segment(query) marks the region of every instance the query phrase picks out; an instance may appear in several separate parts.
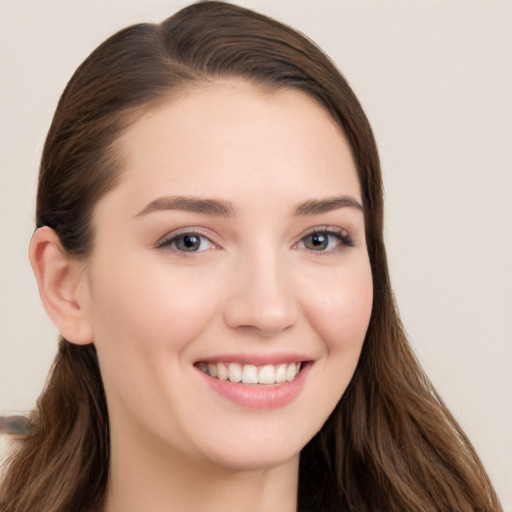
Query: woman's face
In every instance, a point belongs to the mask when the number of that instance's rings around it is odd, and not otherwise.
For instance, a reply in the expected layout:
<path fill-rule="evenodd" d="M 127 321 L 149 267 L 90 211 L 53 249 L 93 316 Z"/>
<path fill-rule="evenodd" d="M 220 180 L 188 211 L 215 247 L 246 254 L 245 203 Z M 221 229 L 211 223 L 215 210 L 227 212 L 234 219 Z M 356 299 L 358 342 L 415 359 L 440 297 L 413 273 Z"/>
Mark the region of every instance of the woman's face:
<path fill-rule="evenodd" d="M 246 83 L 234 82 L 196 89 L 147 113 L 129 128 L 118 144 L 124 167 L 121 183 L 101 199 L 94 212 L 95 246 L 85 268 L 83 293 L 88 319 L 93 331 L 108 402 L 113 444 L 144 444 L 144 449 L 237 469 L 266 468 L 297 461 L 298 453 L 322 426 L 347 387 L 356 366 L 369 321 L 372 302 L 372 280 L 366 245 L 360 189 L 353 159 L 343 133 L 319 104 L 303 93 L 291 89 L 268 93 Z"/>

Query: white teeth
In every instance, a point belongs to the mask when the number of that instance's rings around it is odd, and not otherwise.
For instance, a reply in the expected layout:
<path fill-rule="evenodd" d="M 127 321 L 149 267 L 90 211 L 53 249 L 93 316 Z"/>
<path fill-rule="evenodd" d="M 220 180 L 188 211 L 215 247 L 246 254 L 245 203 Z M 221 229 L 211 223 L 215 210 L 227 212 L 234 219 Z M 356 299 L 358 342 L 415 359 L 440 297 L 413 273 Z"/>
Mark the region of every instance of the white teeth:
<path fill-rule="evenodd" d="M 275 382 L 277 383 L 281 383 L 286 381 L 286 364 L 281 364 L 276 368 L 275 375 Z"/>
<path fill-rule="evenodd" d="M 230 381 L 236 383 L 241 381 L 242 379 L 242 369 L 239 363 L 230 363 L 228 367 L 228 377 Z"/>
<path fill-rule="evenodd" d="M 217 369 L 216 374 L 217 372 L 217 378 L 223 381 L 227 380 L 229 375 L 228 370 L 225 364 L 221 363 L 216 364 L 218 365 L 214 365 Z M 211 373 L 209 374 L 213 377 L 215 377 L 216 376 Z"/>
<path fill-rule="evenodd" d="M 301 367 L 301 363 L 284 363 L 276 365 L 267 364 L 269 365 L 258 366 L 250 364 L 228 363 L 206 363 L 202 362 L 198 364 L 199 369 L 211 376 L 223 381 L 228 380 L 234 383 L 271 385 L 278 383 L 292 382 L 300 372 Z"/>
<path fill-rule="evenodd" d="M 296 375 L 296 367 L 295 363 L 292 363 L 288 365 L 286 371 L 286 380 L 289 382 L 293 381 Z"/>
<path fill-rule="evenodd" d="M 256 366 L 252 365 L 245 365 L 243 366 L 242 377 L 242 382 L 245 384 L 257 384 L 258 382 L 258 374 Z"/>
<path fill-rule="evenodd" d="M 259 370 L 258 375 L 258 380 L 260 384 L 274 384 L 275 382 L 275 371 L 273 366 L 271 365 L 265 365 Z"/>
<path fill-rule="evenodd" d="M 208 372 L 212 377 L 216 377 L 217 375 L 217 365 L 211 363 L 209 364 L 208 365 Z"/>

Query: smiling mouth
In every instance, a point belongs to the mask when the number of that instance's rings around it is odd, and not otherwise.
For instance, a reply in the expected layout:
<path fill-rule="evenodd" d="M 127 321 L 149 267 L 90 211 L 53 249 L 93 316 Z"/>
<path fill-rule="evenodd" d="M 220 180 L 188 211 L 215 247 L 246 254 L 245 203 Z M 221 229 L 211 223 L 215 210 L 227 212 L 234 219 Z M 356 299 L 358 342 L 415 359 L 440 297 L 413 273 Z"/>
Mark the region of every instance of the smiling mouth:
<path fill-rule="evenodd" d="M 274 365 L 270 364 L 263 365 L 243 364 L 232 362 L 229 363 L 225 362 L 212 363 L 200 362 L 196 365 L 201 371 L 214 378 L 223 381 L 227 381 L 249 385 L 271 385 L 280 384 L 293 381 L 299 374 L 303 366 L 302 362 L 295 362 L 283 363 Z"/>

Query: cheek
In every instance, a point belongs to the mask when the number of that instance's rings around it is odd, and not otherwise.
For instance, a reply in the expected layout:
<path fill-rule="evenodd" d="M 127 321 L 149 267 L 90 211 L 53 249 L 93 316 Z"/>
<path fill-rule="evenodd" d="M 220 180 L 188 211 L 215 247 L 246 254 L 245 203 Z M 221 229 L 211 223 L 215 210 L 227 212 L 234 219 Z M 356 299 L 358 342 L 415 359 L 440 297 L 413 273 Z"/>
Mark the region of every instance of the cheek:
<path fill-rule="evenodd" d="M 96 343 L 116 349 L 123 348 L 123 352 L 135 349 L 141 355 L 150 356 L 153 350 L 169 350 L 176 353 L 185 350 L 190 341 L 199 335 L 217 313 L 215 307 L 219 286 L 211 275 L 204 279 L 185 271 L 173 272 L 171 267 L 159 266 L 136 266 L 135 262 L 129 262 L 101 272 L 101 267 L 92 278 L 100 287 L 94 288 L 91 298 L 93 317 L 93 325 Z"/>
<path fill-rule="evenodd" d="M 164 265 L 138 265 L 129 261 L 119 263 L 114 267 L 96 268 L 93 278 L 96 285 L 91 295 L 93 330 L 104 384 L 109 396 L 109 407 L 112 414 L 121 406 L 122 410 L 131 410 L 135 416 L 140 410 L 152 417 L 159 417 L 163 403 L 170 412 L 173 407 L 169 398 L 169 379 L 181 379 L 184 363 L 190 360 L 190 351 L 195 346 L 194 342 L 217 314 L 215 310 L 215 279 L 193 279 L 187 271 L 175 272 Z"/>
<path fill-rule="evenodd" d="M 308 324 L 312 329 L 312 333 L 320 342 L 324 354 L 313 368 L 316 378 L 309 401 L 315 406 L 311 410 L 317 413 L 311 416 L 314 432 L 319 430 L 332 412 L 345 392 L 357 366 L 371 315 L 373 296 L 372 276 L 369 263 L 362 262 L 331 269 L 321 275 L 317 273 L 316 278 L 309 283 L 307 296 L 303 296 L 303 310 L 307 315 Z M 306 288 L 306 283 L 302 282 L 302 287 Z"/>
<path fill-rule="evenodd" d="M 365 262 L 349 269 L 339 269 L 335 272 L 330 274 L 328 279 L 324 279 L 321 286 L 315 286 L 309 296 L 307 309 L 310 323 L 314 326 L 315 331 L 320 334 L 325 344 L 327 351 L 332 354 L 341 351 L 345 354 L 352 353 L 358 358 L 370 320 L 373 298 L 373 289 L 370 265 Z"/>

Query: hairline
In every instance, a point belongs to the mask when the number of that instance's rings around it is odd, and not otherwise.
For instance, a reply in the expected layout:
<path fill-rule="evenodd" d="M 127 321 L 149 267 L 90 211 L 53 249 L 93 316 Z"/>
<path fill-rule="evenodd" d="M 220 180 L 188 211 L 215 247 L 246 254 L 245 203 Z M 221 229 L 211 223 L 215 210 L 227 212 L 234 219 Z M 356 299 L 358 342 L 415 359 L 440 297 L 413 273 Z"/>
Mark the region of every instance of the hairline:
<path fill-rule="evenodd" d="M 266 96 L 274 95 L 284 90 L 297 91 L 314 100 L 327 114 L 347 143 L 357 170 L 357 176 L 359 187 L 361 186 L 357 160 L 354 154 L 354 148 L 342 124 L 319 98 L 307 89 L 292 84 L 277 81 L 271 82 L 252 77 L 242 76 L 232 73 L 213 75 L 214 74 L 192 72 L 190 77 L 186 78 L 177 86 L 169 86 L 166 91 L 138 104 L 125 108 L 119 112 L 118 129 L 111 143 L 106 146 L 104 152 L 104 170 L 109 166 L 111 177 L 106 186 L 91 204 L 88 214 L 88 222 L 90 233 L 90 244 L 83 253 L 74 253 L 78 259 L 87 260 L 91 255 L 94 249 L 96 226 L 94 218 L 98 203 L 118 185 L 124 172 L 126 154 L 121 148 L 128 132 L 133 125 L 141 119 L 150 117 L 163 107 L 190 96 L 196 92 L 221 86 L 230 86 L 237 87 L 241 85 L 249 86 L 257 93 Z M 363 209 L 366 218 L 366 207 L 363 202 Z"/>

